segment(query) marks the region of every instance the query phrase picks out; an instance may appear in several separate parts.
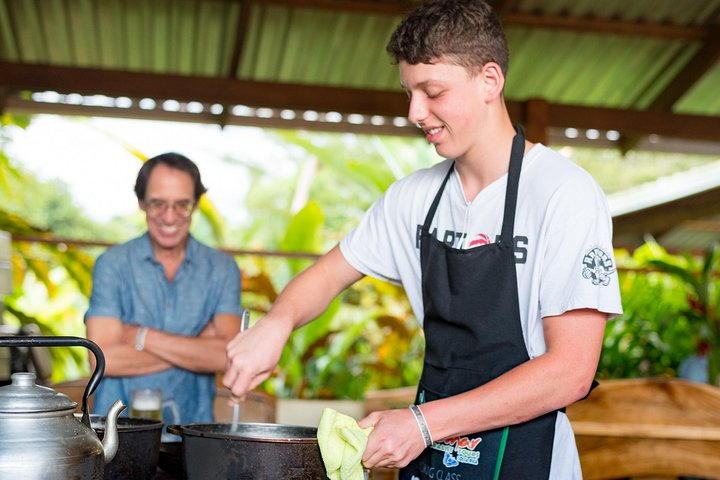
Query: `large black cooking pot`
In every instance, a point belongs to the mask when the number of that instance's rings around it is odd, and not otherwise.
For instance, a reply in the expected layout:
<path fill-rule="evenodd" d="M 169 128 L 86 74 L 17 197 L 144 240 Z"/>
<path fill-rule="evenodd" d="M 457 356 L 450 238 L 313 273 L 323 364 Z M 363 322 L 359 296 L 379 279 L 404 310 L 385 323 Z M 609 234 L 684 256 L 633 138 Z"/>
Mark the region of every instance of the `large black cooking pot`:
<path fill-rule="evenodd" d="M 158 464 L 161 435 L 163 424 L 162 420 L 139 418 L 119 417 L 117 426 L 119 446 L 118 452 L 112 462 L 106 465 L 104 469 L 104 480 L 150 480 L 155 478 Z M 91 425 L 100 438 L 104 437 L 106 416 L 90 415 Z"/>
<path fill-rule="evenodd" d="M 246 480 L 327 480 L 326 474 L 317 439 L 317 428 L 308 427 L 261 423 L 239 423 L 235 431 L 231 431 L 231 424 L 204 424 L 172 425 L 167 428 L 169 432 L 182 436 L 182 444 L 184 468 L 187 480 L 216 478 Z"/>

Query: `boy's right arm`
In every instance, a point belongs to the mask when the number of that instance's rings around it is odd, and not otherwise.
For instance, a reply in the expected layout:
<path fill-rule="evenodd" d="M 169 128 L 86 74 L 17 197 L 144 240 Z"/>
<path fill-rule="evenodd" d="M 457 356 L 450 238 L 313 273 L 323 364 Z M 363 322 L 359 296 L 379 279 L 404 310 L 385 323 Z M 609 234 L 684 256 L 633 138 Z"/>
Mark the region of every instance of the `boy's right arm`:
<path fill-rule="evenodd" d="M 223 380 L 224 385 L 231 389 L 234 396 L 240 399 L 270 376 L 278 362 L 284 346 L 293 330 L 308 323 L 322 314 L 334 298 L 345 289 L 362 278 L 363 274 L 354 269 L 347 261 L 337 246 L 290 282 L 279 296 L 268 313 L 247 331 L 239 333 L 227 346 L 228 363 Z"/>

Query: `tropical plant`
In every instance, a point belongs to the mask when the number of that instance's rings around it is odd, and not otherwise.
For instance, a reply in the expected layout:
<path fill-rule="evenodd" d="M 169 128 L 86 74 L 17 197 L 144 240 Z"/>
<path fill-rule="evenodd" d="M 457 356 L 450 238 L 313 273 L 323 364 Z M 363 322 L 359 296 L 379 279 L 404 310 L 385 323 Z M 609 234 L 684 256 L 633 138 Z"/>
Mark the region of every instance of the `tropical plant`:
<path fill-rule="evenodd" d="M 78 248 L 62 244 L 45 243 L 13 242 L 11 262 L 13 293 L 3 298 L 4 315 L 0 323 L 10 323 L 18 327 L 32 324 L 37 326 L 43 335 L 80 335 L 78 319 L 82 317 L 84 297 L 90 292 L 92 257 Z M 0 147 L 0 197 L 3 206 L 0 210 L 0 229 L 16 235 L 53 239 L 52 226 L 58 226 L 68 232 L 72 231 L 79 232 L 90 225 L 74 206 L 67 191 L 56 184 L 43 184 L 28 173 L 16 167 Z M 53 380 L 58 381 L 70 376 L 79 376 L 87 372 L 86 362 L 87 352 L 82 348 L 52 348 L 50 352 L 54 367 Z M 9 130 L 26 128 L 30 121 L 30 117 L 19 117 L 3 114 L 1 123 L 0 138 L 2 148 L 11 138 Z"/>
<path fill-rule="evenodd" d="M 569 147 L 559 146 L 557 147 L 590 173 L 602 186 L 607 195 L 629 189 L 641 184 L 654 181 L 661 177 L 667 177 L 676 173 L 717 161 L 717 155 L 684 154 L 673 152 L 657 152 L 638 150 L 632 150 L 625 152 L 618 149 L 603 149 L 584 147 Z"/>
<path fill-rule="evenodd" d="M 704 313 L 715 308 L 711 304 L 717 305 L 717 279 L 715 275 L 717 264 L 715 248 L 703 260 L 691 255 L 671 255 L 656 243 L 650 242 L 634 250 L 632 256 L 617 251 L 618 264 L 625 266 L 620 273 L 620 283 L 624 313 L 620 316 L 608 321 L 599 368 L 600 378 L 623 378 L 665 376 L 677 376 L 681 362 L 697 353 L 699 345 L 717 332 L 717 327 L 712 327 L 713 319 Z"/>
<path fill-rule="evenodd" d="M 267 391 L 280 398 L 338 398 L 361 399 L 367 390 L 389 388 L 416 384 L 420 374 L 423 345 L 418 328 L 402 288 L 372 279 L 365 279 L 352 287 L 335 299 L 321 316 L 292 334 L 282 355 L 275 373 L 262 387 Z M 318 251 L 323 217 L 318 205 L 311 201 L 291 219 L 285 236 L 281 242 L 281 248 L 290 251 Z M 244 295 L 252 294 L 254 308 L 264 314 L 278 294 L 267 272 L 262 270 L 254 274 L 245 273 L 243 284 Z M 309 265 L 309 260 L 290 259 L 284 262 L 290 278 Z"/>
<path fill-rule="evenodd" d="M 271 134 L 286 148 L 295 168 L 266 170 L 261 167 L 248 169 L 252 179 L 246 205 L 250 219 L 244 234 L 255 248 L 285 252 L 304 252 L 319 254 L 334 246 L 359 220 L 364 211 L 397 179 L 420 167 L 430 165 L 435 159 L 421 142 L 364 136 L 315 134 L 299 131 L 275 131 Z M 361 398 L 368 389 L 389 388 L 416 384 L 422 365 L 422 336 L 402 288 L 372 279 L 366 279 L 353 286 L 332 302 L 324 314 L 309 324 L 293 333 L 282 355 L 276 373 L 263 385 L 266 390 L 280 397 L 313 398 L 320 397 Z M 305 258 L 285 260 L 253 257 L 243 259 L 243 303 L 260 314 L 266 312 L 280 289 L 313 260 Z"/>
<path fill-rule="evenodd" d="M 718 310 L 720 306 L 720 283 L 718 275 L 720 271 L 720 246 L 714 244 L 701 258 L 691 254 L 679 255 L 670 255 L 656 244 L 649 244 L 652 257 L 647 259 L 647 265 L 667 273 L 680 282 L 683 290 L 687 297 L 687 307 L 681 311 L 683 315 L 696 331 L 696 340 L 698 344 L 702 343 L 708 345 L 708 383 L 713 385 L 720 386 L 720 318 Z"/>
<path fill-rule="evenodd" d="M 4 314 L 0 322 L 20 327 L 30 324 L 37 325 L 42 335 L 60 335 L 85 336 L 83 317 L 91 290 L 94 259 L 103 250 L 99 248 L 82 248 L 58 242 L 58 238 L 66 238 L 107 241 L 120 241 L 143 230 L 136 228 L 128 228 L 128 222 L 111 228 L 88 219 L 75 204 L 66 186 L 58 181 L 41 182 L 30 173 L 15 165 L 0 147 L 0 198 L 3 206 L 0 210 L 0 230 L 9 232 L 12 237 L 30 237 L 47 241 L 13 240 L 11 262 L 13 293 L 3 298 Z M 87 350 L 79 347 L 61 347 L 49 349 L 53 363 L 52 381 L 59 381 L 81 377 L 88 373 Z M 224 222 L 209 199 L 203 198 L 199 205 L 200 214 L 197 228 L 216 243 L 220 243 L 224 235 Z M 2 116 L 2 128 L 0 132 L 0 146 L 4 147 L 12 138 L 11 130 L 27 128 L 30 118 L 14 117 L 6 114 Z M 142 161 L 146 156 L 128 147 L 132 155 Z"/>
<path fill-rule="evenodd" d="M 422 342 L 401 288 L 367 279 L 344 293 L 320 319 L 293 335 L 276 374 L 265 386 L 278 396 L 360 398 L 367 388 L 383 388 L 413 384 L 419 376 Z M 255 169 L 254 193 L 248 198 L 258 201 L 249 209 L 256 220 L 241 232 L 254 248 L 319 254 L 338 239 L 370 204 L 402 172 L 404 154 L 386 155 L 387 160 L 369 155 L 369 161 L 353 160 L 351 153 L 352 138 L 321 137 L 317 145 L 299 132 L 279 132 L 298 156 L 301 169 L 281 181 L 261 169 Z M 37 323 L 45 334 L 84 335 L 82 316 L 87 304 L 94 258 L 102 249 L 79 249 L 61 244 L 19 242 L 13 242 L 13 265 L 15 292 L 5 299 L 7 320 L 18 324 Z M 41 184 L 30 175 L 15 167 L 6 156 L 1 178 L 9 178 L 0 194 L 13 209 L 0 212 L 0 227 L 14 234 L 54 239 L 57 232 L 66 237 L 123 241 L 132 229 L 122 226 L 109 233 L 106 228 L 86 219 L 80 211 L 73 211 L 73 201 L 61 183 Z M 251 256 L 240 259 L 243 269 L 243 304 L 260 314 L 267 310 L 282 286 L 309 264 L 310 259 Z M 226 236 L 224 221 L 207 198 L 199 206 L 201 214 L 193 221 L 193 232 L 207 242 L 221 247 Z M 87 374 L 86 352 L 80 348 L 68 362 L 55 358 L 54 381 L 78 377 Z M 402 149 L 390 142 L 378 142 L 386 151 Z M 352 206 L 353 215 L 342 216 L 343 204 Z M 134 158 L 145 159 L 141 153 L 128 147 Z M 66 349 L 53 349 L 53 355 L 64 355 Z M 143 226 L 133 218 L 134 229 Z M 26 195 L 31 190 L 43 195 Z M 53 215 L 40 215 L 52 209 Z"/>

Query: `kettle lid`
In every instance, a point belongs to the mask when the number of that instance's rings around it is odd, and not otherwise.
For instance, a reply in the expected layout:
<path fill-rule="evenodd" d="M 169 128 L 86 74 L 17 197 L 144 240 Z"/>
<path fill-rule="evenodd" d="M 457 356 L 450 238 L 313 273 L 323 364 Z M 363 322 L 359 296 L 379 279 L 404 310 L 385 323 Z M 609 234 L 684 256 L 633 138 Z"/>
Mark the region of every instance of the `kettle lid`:
<path fill-rule="evenodd" d="M 67 410 L 74 410 L 78 404 L 65 395 L 45 386 L 35 385 L 36 374 L 28 372 L 18 372 L 11 375 L 12 384 L 0 388 L 0 414 L 9 413 L 34 413 Z"/>

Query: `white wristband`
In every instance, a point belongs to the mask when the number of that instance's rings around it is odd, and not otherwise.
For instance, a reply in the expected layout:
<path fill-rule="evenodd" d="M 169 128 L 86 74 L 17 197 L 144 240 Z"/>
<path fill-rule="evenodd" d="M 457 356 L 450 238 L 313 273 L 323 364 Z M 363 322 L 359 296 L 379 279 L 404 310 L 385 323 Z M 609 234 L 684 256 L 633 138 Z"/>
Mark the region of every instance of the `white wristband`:
<path fill-rule="evenodd" d="M 136 341 L 135 348 L 138 351 L 142 351 L 144 348 L 145 340 L 146 334 L 147 336 L 148 326 L 144 326 L 139 329 L 139 330 L 136 337 Z"/>
<path fill-rule="evenodd" d="M 414 415 L 424 441 L 426 448 L 431 446 L 433 442 L 427 423 L 423 414 L 419 406 L 413 404 L 408 407 Z"/>

